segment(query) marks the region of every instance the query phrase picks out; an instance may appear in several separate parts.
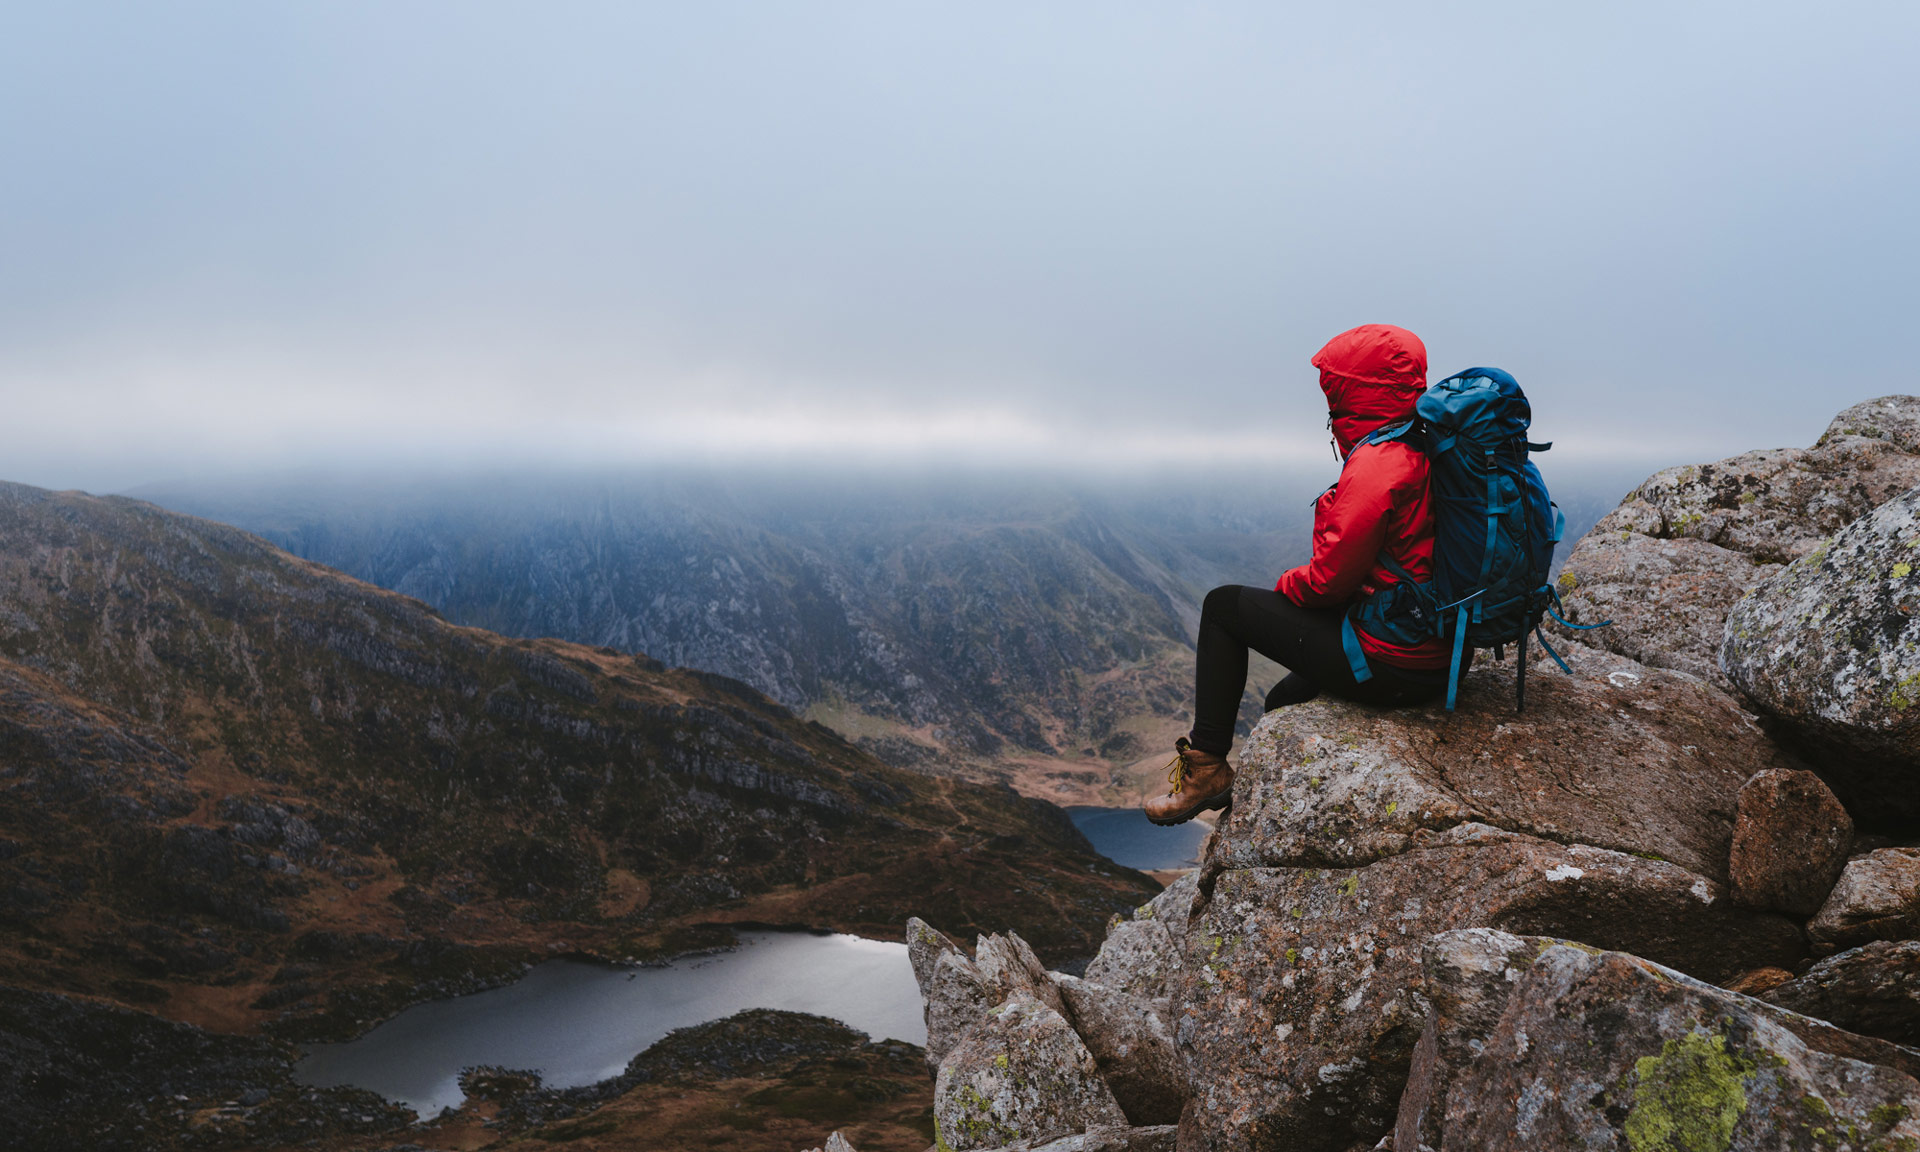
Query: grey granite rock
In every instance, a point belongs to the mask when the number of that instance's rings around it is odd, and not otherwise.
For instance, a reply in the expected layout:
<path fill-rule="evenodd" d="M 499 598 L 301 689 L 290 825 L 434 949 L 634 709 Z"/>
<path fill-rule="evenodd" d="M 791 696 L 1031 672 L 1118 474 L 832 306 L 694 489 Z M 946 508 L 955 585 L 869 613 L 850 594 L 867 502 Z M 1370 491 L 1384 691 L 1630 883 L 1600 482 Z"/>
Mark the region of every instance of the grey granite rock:
<path fill-rule="evenodd" d="M 1559 577 L 1558 586 L 1566 603 L 1565 615 L 1576 623 L 1608 625 L 1582 635 L 1585 640 L 1648 665 L 1688 672 L 1726 690 L 1732 687 L 1718 667 L 1718 643 L 1727 613 L 1748 590 L 1779 569 L 1781 565 L 1755 562 L 1751 557 L 1707 541 L 1688 537 L 1664 538 L 1622 529 L 1605 520 L 1578 543 Z"/>
<path fill-rule="evenodd" d="M 1201 1148 L 1216 1149 L 1286 1148 L 1295 1152 L 1343 1152 L 1351 1143 L 1376 1141 L 1392 1123 L 1426 1011 L 1411 987 L 1426 936 L 1453 928 L 1482 927 L 1576 939 L 1649 955 L 1712 979 L 1762 965 L 1791 965 L 1802 952 L 1800 929 L 1784 918 L 1737 909 L 1718 884 L 1670 863 L 1584 846 L 1566 846 L 1469 823 L 1427 837 L 1425 845 L 1356 869 L 1243 868 L 1217 874 L 1206 910 L 1187 939 L 1187 990 L 1176 1003 L 1175 1037 L 1190 1070 L 1194 1103 L 1181 1123 Z"/>
<path fill-rule="evenodd" d="M 937 1070 L 943 1058 L 997 1001 L 974 963 L 948 938 L 916 917 L 908 921 L 907 934 L 909 956 L 921 993 L 928 1038 L 925 1052 L 930 1069 Z"/>
<path fill-rule="evenodd" d="M 1176 1124 L 1187 1096 L 1186 1076 L 1165 1019 L 1170 1009 L 1167 1000 L 1149 1002 L 1090 980 L 1060 974 L 1055 977 L 1069 1020 L 1094 1057 L 1096 1065 L 1128 1119 L 1136 1125 Z"/>
<path fill-rule="evenodd" d="M 1085 978 L 1149 1001 L 1172 995 L 1182 963 L 1181 943 L 1197 891 L 1197 870 L 1181 876 L 1147 904 L 1138 908 L 1132 918 L 1117 918 L 1109 928 L 1108 935 L 1084 973 Z"/>
<path fill-rule="evenodd" d="M 1439 704 L 1393 711 L 1369 710 L 1327 698 L 1269 713 L 1240 749 L 1233 805 L 1205 867 L 1356 866 L 1404 852 L 1423 834 L 1472 821 L 1561 842 L 1582 843 L 1665 859 L 1716 881 L 1725 881 L 1738 793 L 1755 771 L 1793 767 L 1734 699 L 1691 676 L 1643 666 L 1612 653 L 1569 643 L 1564 653 L 1575 674 L 1537 665 L 1524 714 L 1513 711 L 1514 661 L 1477 667 L 1467 676 L 1458 709 L 1450 714 Z"/>
<path fill-rule="evenodd" d="M 1652 1152 L 1780 1152 L 1790 1149 L 1908 1149 L 1919 1146 L 1920 1053 L 1854 1034 L 1688 978 L 1638 957 L 1554 941 L 1491 937 L 1462 941 L 1450 932 L 1427 946 L 1422 987 L 1435 1010 L 1420 1045 L 1422 1065 L 1401 1104 L 1395 1147 L 1452 1152 L 1510 1152 L 1597 1148 Z"/>
<path fill-rule="evenodd" d="M 1093 1056 L 1061 1014 L 1026 992 L 1017 990 L 968 1031 L 942 1062 L 936 1079 L 934 1113 L 938 1142 L 956 1152 L 1022 1143 L 1041 1144 L 1098 1127 L 1128 1128 L 1128 1121 L 1099 1073 Z"/>
<path fill-rule="evenodd" d="M 1017 992 L 1025 992 L 1057 1012 L 1063 1011 L 1063 1004 L 1052 978 L 1030 946 L 1016 933 L 1009 932 L 1004 935 L 995 934 L 979 937 L 976 943 L 974 964 L 984 987 L 988 1004 L 998 1004 Z"/>
<path fill-rule="evenodd" d="M 1816 444 L 1816 449 L 1846 437 L 1883 440 L 1904 453 L 1920 455 L 1920 398 L 1896 395 L 1878 398 L 1857 404 L 1839 413 Z"/>
<path fill-rule="evenodd" d="M 1911 828 L 1920 818 L 1920 678 L 1920 486 L 1882 504 L 1749 593 L 1728 616 L 1721 653 L 1722 668 L 1739 690 L 1816 752 L 1816 765 L 1858 820 L 1883 819 Z"/>
<path fill-rule="evenodd" d="M 1813 448 L 1752 452 L 1710 464 L 1671 468 L 1649 478 L 1575 545 L 1559 578 L 1569 620 L 1590 624 L 1611 618 L 1612 626 L 1586 635 L 1591 642 L 1649 665 L 1684 670 L 1727 687 L 1717 659 L 1726 614 L 1742 595 L 1783 566 L 1813 551 L 1827 537 L 1880 504 L 1920 482 L 1920 452 L 1909 429 L 1920 421 L 1920 396 L 1888 396 L 1849 408 L 1837 417 Z"/>

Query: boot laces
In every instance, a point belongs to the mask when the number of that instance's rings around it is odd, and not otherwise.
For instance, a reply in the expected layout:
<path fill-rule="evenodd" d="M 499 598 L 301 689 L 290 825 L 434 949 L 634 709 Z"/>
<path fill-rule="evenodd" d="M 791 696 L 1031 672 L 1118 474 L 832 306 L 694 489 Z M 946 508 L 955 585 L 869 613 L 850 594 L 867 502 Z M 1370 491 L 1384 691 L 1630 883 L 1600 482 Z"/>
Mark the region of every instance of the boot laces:
<path fill-rule="evenodd" d="M 1168 765 L 1167 779 L 1171 786 L 1170 795 L 1177 795 L 1181 793 L 1190 773 L 1190 766 L 1187 761 L 1186 750 L 1178 751 Z"/>

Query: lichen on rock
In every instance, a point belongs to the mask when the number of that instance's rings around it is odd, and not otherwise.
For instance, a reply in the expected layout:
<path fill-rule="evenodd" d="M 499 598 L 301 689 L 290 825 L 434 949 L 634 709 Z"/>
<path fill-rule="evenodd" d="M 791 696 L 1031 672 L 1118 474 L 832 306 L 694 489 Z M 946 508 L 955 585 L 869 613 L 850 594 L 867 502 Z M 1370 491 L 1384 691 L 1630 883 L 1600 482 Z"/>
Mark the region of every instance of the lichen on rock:
<path fill-rule="evenodd" d="M 942 1062 L 936 1082 L 934 1115 L 940 1147 L 958 1152 L 998 1147 L 1020 1141 L 1037 1144 L 1083 1131 L 1090 1126 L 1127 1127 L 1129 1123 L 1098 1071 L 1092 1055 L 1064 1017 L 1025 991 L 1015 991 L 966 1034 Z"/>
<path fill-rule="evenodd" d="M 1920 449 L 1911 430 L 1920 424 L 1920 396 L 1888 396 L 1853 406 L 1837 415 L 1813 448 L 1756 451 L 1712 463 L 1666 469 L 1641 484 L 1574 546 L 1560 582 L 1569 618 L 1585 625 L 1611 619 L 1612 626 L 1587 635 L 1591 642 L 1652 666 L 1679 669 L 1728 688 L 1717 657 L 1726 615 L 1746 592 L 1792 562 L 1817 550 L 1823 540 L 1892 497 L 1920 483 Z"/>
<path fill-rule="evenodd" d="M 1912 827 L 1920 818 L 1920 790 L 1912 786 L 1920 768 L 1920 598 L 1920 577 L 1913 572 L 1920 559 L 1920 486 L 1891 499 L 1835 534 L 1820 550 L 1797 561 L 1750 592 L 1727 618 L 1720 657 L 1725 673 L 1744 695 L 1784 725 L 1815 757 L 1815 765 L 1859 822 L 1872 826 Z"/>

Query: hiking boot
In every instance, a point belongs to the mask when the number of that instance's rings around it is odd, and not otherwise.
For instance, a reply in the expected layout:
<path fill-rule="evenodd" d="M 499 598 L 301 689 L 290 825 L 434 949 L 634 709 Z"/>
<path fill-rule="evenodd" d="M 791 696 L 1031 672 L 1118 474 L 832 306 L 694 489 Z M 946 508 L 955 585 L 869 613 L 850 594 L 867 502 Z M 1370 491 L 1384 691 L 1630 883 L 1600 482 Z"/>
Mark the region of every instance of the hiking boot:
<path fill-rule="evenodd" d="M 1169 765 L 1168 781 L 1172 786 L 1168 795 L 1147 800 L 1142 809 L 1153 824 L 1167 826 L 1184 823 L 1203 811 L 1230 806 L 1233 771 L 1224 757 L 1197 750 L 1183 737 L 1176 742 L 1176 755 Z"/>

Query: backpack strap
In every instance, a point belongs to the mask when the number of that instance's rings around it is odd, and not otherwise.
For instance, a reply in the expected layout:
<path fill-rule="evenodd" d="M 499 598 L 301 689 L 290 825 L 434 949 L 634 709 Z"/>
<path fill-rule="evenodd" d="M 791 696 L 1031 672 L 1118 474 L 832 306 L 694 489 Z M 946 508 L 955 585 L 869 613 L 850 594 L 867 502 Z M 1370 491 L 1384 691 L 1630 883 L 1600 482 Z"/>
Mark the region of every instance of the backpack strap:
<path fill-rule="evenodd" d="M 1397 424 L 1382 426 L 1364 436 L 1356 446 L 1384 443 L 1405 435 L 1414 428 L 1415 421 L 1410 419 Z"/>
<path fill-rule="evenodd" d="M 1458 610 L 1447 690 L 1446 710 L 1450 712 L 1455 709 L 1468 619 L 1469 608 L 1462 602 Z"/>
<path fill-rule="evenodd" d="M 1356 683 L 1364 683 L 1372 678 L 1372 673 L 1364 651 L 1361 647 L 1350 615 L 1342 614 L 1342 645 Z"/>
<path fill-rule="evenodd" d="M 1532 632 L 1539 640 L 1546 651 L 1566 674 L 1572 675 L 1570 668 L 1548 641 L 1540 626 L 1537 622 Z M 1524 637 L 1523 639 L 1523 652 L 1524 650 Z"/>

